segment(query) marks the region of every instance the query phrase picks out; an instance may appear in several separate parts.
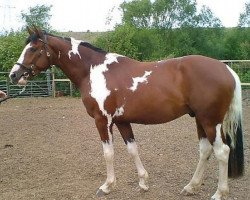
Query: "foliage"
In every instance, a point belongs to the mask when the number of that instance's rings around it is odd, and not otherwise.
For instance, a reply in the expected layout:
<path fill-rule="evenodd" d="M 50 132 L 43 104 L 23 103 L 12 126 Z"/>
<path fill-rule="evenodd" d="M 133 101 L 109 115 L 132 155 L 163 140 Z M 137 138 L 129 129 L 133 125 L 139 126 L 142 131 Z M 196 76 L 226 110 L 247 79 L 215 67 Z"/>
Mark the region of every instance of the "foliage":
<path fill-rule="evenodd" d="M 209 8 L 203 6 L 198 13 L 195 0 L 157 0 L 153 1 L 147 0 L 135 0 L 131 1 L 124 1 L 120 6 L 123 13 L 122 23 L 116 27 L 114 31 L 104 36 L 99 37 L 95 44 L 109 51 L 120 53 L 139 60 L 157 60 L 170 57 L 184 56 L 190 54 L 200 54 L 219 59 L 249 59 L 250 49 L 250 29 L 246 28 L 230 29 L 223 28 L 219 19 L 213 14 Z"/>
<path fill-rule="evenodd" d="M 222 26 L 220 20 L 214 16 L 211 10 L 207 7 L 203 6 L 199 14 L 198 13 L 195 0 L 157 0 L 153 1 L 147 0 L 135 0 L 127 2 L 126 1 L 121 4 L 121 9 L 123 13 L 123 18 L 122 20 L 123 24 L 128 24 L 134 26 L 138 28 L 147 28 L 168 29 L 186 27 L 218 27 Z"/>
<path fill-rule="evenodd" d="M 239 76 L 242 83 L 249 83 L 250 81 L 250 63 L 248 62 L 241 62 L 237 63 L 237 62 L 235 63 L 230 65 L 230 63 L 228 63 Z"/>
<path fill-rule="evenodd" d="M 198 13 L 195 0 L 157 0 L 153 1 L 149 0 L 132 0 L 121 4 L 121 9 L 123 13 L 122 23 L 116 26 L 115 30 L 101 34 L 88 33 L 93 39 L 94 44 L 110 52 L 115 52 L 139 60 L 160 60 L 165 58 L 181 56 L 192 54 L 200 54 L 219 59 L 250 59 L 250 28 L 244 28 L 249 21 L 249 4 L 246 4 L 246 10 L 240 15 L 239 23 L 243 27 L 231 28 L 222 28 L 220 22 L 207 7 L 203 7 Z M 26 32 L 13 32 L 7 35 L 0 36 L 0 71 L 8 71 L 17 60 L 23 48 L 26 36 Z M 51 15 L 49 14 L 51 6 L 44 6 L 29 7 L 29 13 L 22 13 L 23 20 L 26 20 L 27 25 L 35 24 L 47 29 L 50 27 L 48 23 Z M 77 39 L 84 39 L 76 34 Z"/>
<path fill-rule="evenodd" d="M 126 56 L 131 57 L 137 59 L 139 56 L 137 47 L 134 44 L 134 37 L 137 33 L 136 32 L 136 28 L 133 27 L 128 25 L 124 25 L 126 26 L 118 26 L 116 29 L 116 31 L 106 35 L 106 36 L 96 39 L 98 40 L 94 43 L 98 46 L 106 50 L 111 52 L 115 52 L 124 55 L 128 55 Z"/>
<path fill-rule="evenodd" d="M 50 11 L 52 7 L 50 4 L 50 6 L 44 5 L 36 5 L 38 6 L 30 7 L 29 7 L 27 12 L 22 11 L 21 13 L 21 17 L 22 19 L 25 23 L 25 28 L 26 26 L 30 26 L 30 27 L 34 25 L 43 29 L 47 30 L 51 29 L 51 27 L 49 23 L 50 19 L 52 15 L 50 15 Z"/>
<path fill-rule="evenodd" d="M 245 8 L 244 12 L 240 14 L 240 16 L 238 26 L 241 27 L 250 27 L 250 2 L 245 4 Z"/>
<path fill-rule="evenodd" d="M 225 35 L 225 59 L 246 59 L 246 60 L 250 58 L 250 28 L 239 28 L 241 27 L 237 28 L 228 29 Z"/>
<path fill-rule="evenodd" d="M 169 30 L 148 29 L 142 28 L 136 28 L 132 26 L 126 26 L 126 32 L 124 32 L 124 26 L 120 26 L 118 31 L 111 32 L 107 35 L 105 37 L 101 37 L 97 39 L 96 45 L 105 49 L 112 52 L 116 52 L 140 60 L 160 60 L 165 58 L 181 56 L 192 54 L 200 54 L 212 57 L 219 59 L 224 59 L 223 57 L 225 52 L 224 45 L 221 41 L 223 41 L 224 35 L 224 29 L 220 28 L 184 28 Z"/>
<path fill-rule="evenodd" d="M 0 71 L 8 71 L 13 65 L 17 60 L 21 53 L 24 46 L 25 40 L 25 39 L 27 36 L 26 32 L 12 32 L 7 35 L 0 36 Z"/>

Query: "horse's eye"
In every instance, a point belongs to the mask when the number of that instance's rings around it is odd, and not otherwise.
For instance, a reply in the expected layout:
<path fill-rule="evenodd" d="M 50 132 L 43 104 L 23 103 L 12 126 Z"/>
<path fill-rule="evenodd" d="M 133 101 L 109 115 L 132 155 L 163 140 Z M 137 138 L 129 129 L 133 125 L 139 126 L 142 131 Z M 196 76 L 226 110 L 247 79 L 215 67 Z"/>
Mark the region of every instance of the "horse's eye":
<path fill-rule="evenodd" d="M 31 52 L 35 52 L 37 49 L 38 48 L 31 47 L 30 50 Z"/>

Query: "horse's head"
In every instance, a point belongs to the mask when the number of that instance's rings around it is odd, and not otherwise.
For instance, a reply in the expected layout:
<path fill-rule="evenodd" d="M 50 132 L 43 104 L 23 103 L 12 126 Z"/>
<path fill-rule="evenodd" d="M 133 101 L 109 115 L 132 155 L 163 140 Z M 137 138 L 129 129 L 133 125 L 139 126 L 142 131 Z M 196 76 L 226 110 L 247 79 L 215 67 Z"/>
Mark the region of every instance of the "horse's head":
<path fill-rule="evenodd" d="M 51 62 L 50 54 L 51 50 L 47 43 L 47 35 L 43 33 L 44 32 L 39 29 L 35 28 L 32 31 L 29 27 L 28 30 L 29 34 L 30 34 L 25 47 L 22 52 L 21 55 L 18 60 L 13 67 L 9 75 L 9 76 L 11 80 L 14 84 L 25 85 L 27 84 L 27 80 L 30 79 L 41 72 L 41 71 L 45 71 L 48 67 L 49 68 L 52 63 Z"/>

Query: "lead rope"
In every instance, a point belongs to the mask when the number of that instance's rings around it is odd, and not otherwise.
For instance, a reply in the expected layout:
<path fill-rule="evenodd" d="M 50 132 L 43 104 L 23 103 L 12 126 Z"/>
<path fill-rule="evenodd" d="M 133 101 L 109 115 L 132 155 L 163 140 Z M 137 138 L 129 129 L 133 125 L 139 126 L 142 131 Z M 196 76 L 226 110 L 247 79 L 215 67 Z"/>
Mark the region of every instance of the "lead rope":
<path fill-rule="evenodd" d="M 23 92 L 24 94 L 24 92 L 26 88 L 26 86 L 24 86 L 22 90 L 15 94 L 11 96 L 8 96 L 2 99 L 0 99 L 0 104 L 5 101 L 9 99 L 14 98 L 21 95 Z"/>

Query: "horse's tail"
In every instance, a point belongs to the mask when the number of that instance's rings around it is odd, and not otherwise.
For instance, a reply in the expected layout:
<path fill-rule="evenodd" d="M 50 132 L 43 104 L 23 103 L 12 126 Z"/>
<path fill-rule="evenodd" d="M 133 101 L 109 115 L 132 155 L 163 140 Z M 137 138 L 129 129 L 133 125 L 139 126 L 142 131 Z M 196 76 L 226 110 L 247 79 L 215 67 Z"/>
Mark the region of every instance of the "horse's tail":
<path fill-rule="evenodd" d="M 233 97 L 228 111 L 225 116 L 223 123 L 223 131 L 226 135 L 227 144 L 229 145 L 230 149 L 229 159 L 228 164 L 228 176 L 231 177 L 238 177 L 244 174 L 244 157 L 242 123 L 242 102 L 241 87 L 241 83 L 239 78 L 237 74 L 229 67 L 228 68 L 229 70 L 233 76 L 235 80 L 235 88 Z"/>

